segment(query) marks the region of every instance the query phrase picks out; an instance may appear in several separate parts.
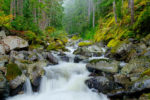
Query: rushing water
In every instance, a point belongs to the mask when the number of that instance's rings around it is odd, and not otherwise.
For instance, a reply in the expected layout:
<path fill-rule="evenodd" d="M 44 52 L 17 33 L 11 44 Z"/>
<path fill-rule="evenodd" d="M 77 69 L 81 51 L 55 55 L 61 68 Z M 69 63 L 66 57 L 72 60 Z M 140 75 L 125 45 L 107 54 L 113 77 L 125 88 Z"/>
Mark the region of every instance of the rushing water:
<path fill-rule="evenodd" d="M 85 80 L 89 78 L 89 76 L 88 78 L 89 73 L 86 68 L 84 63 L 73 63 L 71 60 L 69 63 L 60 61 L 61 62 L 57 65 L 56 65 L 45 67 L 46 74 L 47 75 L 43 76 L 41 83 L 40 90 L 38 93 L 33 93 L 31 87 L 31 85 L 29 79 L 27 79 L 26 84 L 26 90 L 25 94 L 14 96 L 16 97 L 11 97 L 6 100 L 108 100 L 106 96 L 102 94 L 97 94 L 99 93 L 94 92 L 85 85 Z M 67 55 L 71 55 L 70 57 L 74 57 L 75 56 L 71 54 L 73 53 L 73 49 L 71 48 L 67 48 L 72 50 L 70 51 L 72 52 L 66 52 Z"/>

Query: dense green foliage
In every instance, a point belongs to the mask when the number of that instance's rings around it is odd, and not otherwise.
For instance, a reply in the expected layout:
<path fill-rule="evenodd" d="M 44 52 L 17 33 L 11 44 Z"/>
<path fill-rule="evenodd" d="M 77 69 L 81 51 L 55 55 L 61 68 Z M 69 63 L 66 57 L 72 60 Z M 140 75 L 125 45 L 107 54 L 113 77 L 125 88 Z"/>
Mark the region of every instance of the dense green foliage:
<path fill-rule="evenodd" d="M 142 37 L 144 37 L 150 33 L 150 24 L 149 26 L 150 18 L 150 8 L 149 4 L 147 0 L 134 0 L 134 4 L 132 8 L 129 0 L 73 0 L 38 0 L 40 1 L 34 0 L 19 0 L 23 1 L 22 5 L 16 0 L 0 0 L 0 26 L 4 26 L 14 31 L 14 30 L 18 32 L 23 33 L 23 36 L 33 45 L 37 43 L 39 47 L 40 46 L 46 43 L 43 41 L 51 41 L 56 42 L 55 40 L 59 39 L 63 41 L 66 40 L 67 33 L 73 34 L 77 34 L 83 38 L 93 40 L 94 42 L 105 41 L 108 47 L 114 47 L 123 40 L 127 38 L 132 38 L 139 39 Z M 13 4 L 12 1 L 15 1 L 16 5 Z M 135 12 L 132 15 L 131 12 Z"/>

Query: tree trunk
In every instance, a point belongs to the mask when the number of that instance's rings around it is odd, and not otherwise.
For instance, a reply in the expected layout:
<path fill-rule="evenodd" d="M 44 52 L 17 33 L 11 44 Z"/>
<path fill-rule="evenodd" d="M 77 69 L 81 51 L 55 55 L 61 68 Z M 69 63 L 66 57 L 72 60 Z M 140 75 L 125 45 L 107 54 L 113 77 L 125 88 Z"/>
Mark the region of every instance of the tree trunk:
<path fill-rule="evenodd" d="M 91 9 L 91 0 L 88 0 L 88 21 L 90 22 Z"/>
<path fill-rule="evenodd" d="M 134 0 L 131 0 L 130 4 L 131 2 L 131 24 L 135 23 L 134 22 Z"/>
<path fill-rule="evenodd" d="M 10 14 L 13 15 L 13 2 L 15 1 L 11 0 L 10 7 Z"/>
<path fill-rule="evenodd" d="M 115 20 L 116 24 L 117 23 L 117 19 L 116 8 L 116 4 L 114 0 L 113 5 L 113 9 Z"/>
<path fill-rule="evenodd" d="M 17 0 L 17 15 L 20 15 L 20 12 L 19 14 L 20 10 L 20 0 Z"/>
<path fill-rule="evenodd" d="M 93 29 L 95 26 L 95 7 L 94 3 L 92 3 L 93 5 Z"/>
<path fill-rule="evenodd" d="M 16 17 L 16 0 L 14 0 L 13 5 L 13 16 Z"/>

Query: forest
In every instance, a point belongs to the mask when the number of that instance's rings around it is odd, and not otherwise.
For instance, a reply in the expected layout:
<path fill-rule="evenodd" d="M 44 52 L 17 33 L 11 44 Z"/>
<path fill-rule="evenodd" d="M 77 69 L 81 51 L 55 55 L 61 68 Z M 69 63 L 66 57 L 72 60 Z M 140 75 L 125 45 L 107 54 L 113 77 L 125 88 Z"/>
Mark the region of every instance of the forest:
<path fill-rule="evenodd" d="M 150 23 L 150 0 L 0 0 L 0 99 L 9 100 L 33 100 L 35 93 L 39 92 L 39 96 L 36 100 L 41 100 L 42 96 L 47 100 L 61 100 L 57 98 L 48 90 L 44 95 L 38 91 L 45 89 L 42 82 L 45 82 L 46 86 L 50 87 L 46 84 L 50 84 L 53 87 L 52 83 L 48 83 L 48 81 L 54 81 L 55 87 L 59 87 L 57 93 L 54 88 L 50 88 L 55 94 L 55 92 L 62 96 L 63 100 L 83 100 L 85 95 L 87 95 L 87 100 L 150 100 Z M 80 74 L 82 72 L 82 79 L 74 77 L 72 76 Z M 62 91 L 67 83 L 69 94 L 65 91 Z M 80 95 L 72 93 L 77 93 L 75 90 L 81 91 Z M 75 97 L 78 95 L 80 98 L 76 99 L 67 97 Z M 74 90 L 69 90 L 71 87 L 74 86 Z M 19 97 L 20 94 L 26 94 L 22 97 Z M 46 82 L 43 77 L 48 77 Z M 98 98 L 99 93 L 103 93 Z M 82 66 L 82 68 L 78 67 L 73 66 Z M 84 88 L 88 86 L 88 90 Z M 58 67 L 62 65 L 62 68 Z M 72 67 L 72 70 L 68 67 Z M 90 73 L 88 75 L 84 73 Z M 74 81 L 77 84 L 73 84 Z M 65 95 L 60 93 L 66 93 Z M 50 69 L 46 67 L 51 67 Z"/>

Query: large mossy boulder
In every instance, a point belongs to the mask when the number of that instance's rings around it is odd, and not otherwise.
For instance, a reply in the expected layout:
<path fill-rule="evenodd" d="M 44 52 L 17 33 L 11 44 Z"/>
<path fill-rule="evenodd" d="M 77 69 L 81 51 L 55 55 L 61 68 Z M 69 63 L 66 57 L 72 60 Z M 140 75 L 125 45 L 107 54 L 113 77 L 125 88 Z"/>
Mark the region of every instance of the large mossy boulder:
<path fill-rule="evenodd" d="M 88 46 L 78 47 L 77 51 L 76 49 L 73 54 L 77 55 L 81 55 L 87 57 L 97 56 L 101 56 L 104 52 L 102 48 L 96 45 L 90 45 L 92 46 Z"/>
<path fill-rule="evenodd" d="M 98 71 L 102 72 L 113 73 L 117 73 L 119 69 L 119 62 L 113 60 L 112 62 L 112 60 L 104 59 L 93 59 L 95 60 L 91 60 L 86 66 L 87 69 L 91 72 L 97 72 L 95 71 L 99 72 Z"/>
<path fill-rule="evenodd" d="M 141 58 L 137 58 L 130 60 L 130 62 L 125 65 L 121 70 L 122 75 L 123 74 L 130 75 L 134 77 L 135 75 L 135 77 L 139 77 L 140 74 L 144 72 L 142 71 L 144 71 L 149 68 L 150 68 L 150 59 L 149 59 L 146 57 L 139 57 Z"/>

